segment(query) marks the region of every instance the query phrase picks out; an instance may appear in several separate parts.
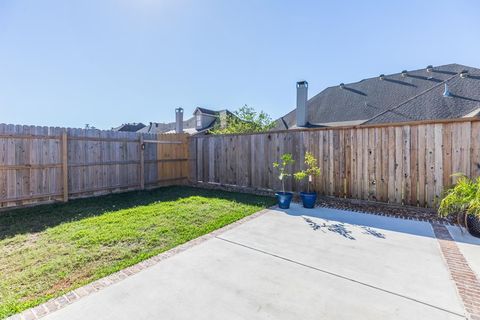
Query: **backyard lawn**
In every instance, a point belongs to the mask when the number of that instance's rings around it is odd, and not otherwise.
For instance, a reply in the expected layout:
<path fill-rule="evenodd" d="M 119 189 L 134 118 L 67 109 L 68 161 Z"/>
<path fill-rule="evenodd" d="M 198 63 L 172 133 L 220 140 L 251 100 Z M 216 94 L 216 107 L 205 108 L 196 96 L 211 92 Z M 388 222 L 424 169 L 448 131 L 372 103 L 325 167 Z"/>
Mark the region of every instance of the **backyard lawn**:
<path fill-rule="evenodd" d="M 87 199 L 75 200 L 65 204 L 46 205 L 0 213 L 0 318 L 16 313 L 45 301 L 155 255 L 235 221 L 274 204 L 273 198 L 243 194 L 206 190 L 187 187 L 168 187 L 150 191 L 125 193 Z"/>

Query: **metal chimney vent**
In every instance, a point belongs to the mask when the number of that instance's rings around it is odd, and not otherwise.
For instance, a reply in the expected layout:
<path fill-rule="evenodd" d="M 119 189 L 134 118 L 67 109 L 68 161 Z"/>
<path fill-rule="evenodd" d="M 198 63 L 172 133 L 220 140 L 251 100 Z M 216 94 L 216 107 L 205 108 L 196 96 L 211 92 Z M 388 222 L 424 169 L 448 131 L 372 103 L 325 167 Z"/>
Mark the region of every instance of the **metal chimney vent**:
<path fill-rule="evenodd" d="M 462 70 L 460 74 L 460 77 L 463 78 L 467 78 L 469 76 L 468 71 L 469 70 Z"/>
<path fill-rule="evenodd" d="M 445 83 L 445 89 L 443 95 L 445 97 L 451 97 L 452 95 L 450 91 L 449 90 L 447 83 Z"/>
<path fill-rule="evenodd" d="M 305 127 L 308 123 L 308 111 L 307 107 L 308 93 L 308 82 L 306 81 L 300 81 L 296 83 L 297 91 L 297 100 L 296 117 L 297 127 Z"/>
<path fill-rule="evenodd" d="M 408 75 L 408 71 L 407 70 L 403 70 L 401 73 L 402 78 L 403 77 L 407 77 Z"/>
<path fill-rule="evenodd" d="M 384 74 L 380 74 L 379 78 L 380 80 L 384 80 L 385 79 L 385 75 Z"/>
<path fill-rule="evenodd" d="M 433 66 L 432 65 L 428 65 L 426 69 L 428 73 L 429 72 L 432 72 L 433 70 Z"/>
<path fill-rule="evenodd" d="M 345 84 L 344 83 L 340 83 L 340 86 L 339 84 L 340 88 L 344 89 L 345 88 Z"/>
<path fill-rule="evenodd" d="M 183 112 L 184 112 L 183 108 L 179 107 L 175 109 L 176 118 L 175 129 L 176 134 L 177 133 L 183 133 Z"/>

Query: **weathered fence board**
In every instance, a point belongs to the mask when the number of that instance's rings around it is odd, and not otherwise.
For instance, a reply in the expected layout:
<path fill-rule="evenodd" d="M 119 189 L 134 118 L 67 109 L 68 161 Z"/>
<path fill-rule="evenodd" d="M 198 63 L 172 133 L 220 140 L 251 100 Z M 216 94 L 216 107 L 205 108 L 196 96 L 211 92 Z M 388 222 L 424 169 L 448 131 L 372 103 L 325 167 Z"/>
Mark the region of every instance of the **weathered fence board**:
<path fill-rule="evenodd" d="M 193 181 L 216 183 L 263 189 L 280 189 L 281 185 L 276 178 L 277 173 L 272 167 L 272 162 L 278 160 L 282 153 L 292 153 L 297 162 L 292 166 L 293 172 L 302 168 L 304 152 L 309 150 L 316 156 L 322 175 L 314 179 L 314 188 L 319 194 L 404 204 L 435 207 L 438 203 L 444 189 L 456 181 L 455 173 L 462 173 L 471 177 L 480 176 L 480 119 L 462 119 L 464 120 L 416 122 L 388 125 L 347 127 L 284 131 L 247 135 L 200 136 L 193 139 L 191 149 L 194 153 L 196 167 L 191 169 Z M 305 188 L 305 182 L 298 182 L 288 178 L 285 184 L 287 189 L 293 191 L 300 191 Z"/>
<path fill-rule="evenodd" d="M 56 128 L 0 124 L 0 207 L 12 207 L 54 201 L 66 201 L 70 198 L 76 198 L 112 192 L 141 189 L 163 185 L 185 183 L 188 176 L 188 136 L 183 134 L 159 135 L 94 130 Z"/>

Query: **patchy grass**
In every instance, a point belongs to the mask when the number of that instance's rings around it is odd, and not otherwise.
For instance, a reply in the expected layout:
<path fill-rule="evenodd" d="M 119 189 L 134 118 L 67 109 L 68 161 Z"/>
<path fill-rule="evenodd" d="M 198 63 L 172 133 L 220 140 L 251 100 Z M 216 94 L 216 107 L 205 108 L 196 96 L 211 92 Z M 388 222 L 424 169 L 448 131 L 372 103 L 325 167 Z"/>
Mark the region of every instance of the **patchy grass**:
<path fill-rule="evenodd" d="M 126 193 L 72 201 L 65 204 L 48 205 L 0 213 L 0 318 L 16 313 L 129 266 L 240 219 L 274 203 L 274 199 L 266 197 L 182 187 L 168 187 L 150 191 Z"/>

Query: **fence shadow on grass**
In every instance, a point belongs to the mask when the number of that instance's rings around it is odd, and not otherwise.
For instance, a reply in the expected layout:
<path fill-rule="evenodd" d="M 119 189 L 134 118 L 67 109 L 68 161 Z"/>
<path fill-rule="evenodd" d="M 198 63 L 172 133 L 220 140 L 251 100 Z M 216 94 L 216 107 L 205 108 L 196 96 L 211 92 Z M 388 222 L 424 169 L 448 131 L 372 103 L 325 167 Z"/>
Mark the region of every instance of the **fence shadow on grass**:
<path fill-rule="evenodd" d="M 2 240 L 19 234 L 36 233 L 63 223 L 67 223 L 101 215 L 110 212 L 142 206 L 148 205 L 158 202 L 175 201 L 184 198 L 195 196 L 224 199 L 233 201 L 244 204 L 267 206 L 273 205 L 274 200 L 266 197 L 237 193 L 204 189 L 182 186 L 176 186 L 172 187 L 164 187 L 152 190 L 128 192 L 88 198 L 72 200 L 67 203 L 59 203 L 35 206 L 34 207 L 14 209 L 0 212 L 0 240 Z"/>

